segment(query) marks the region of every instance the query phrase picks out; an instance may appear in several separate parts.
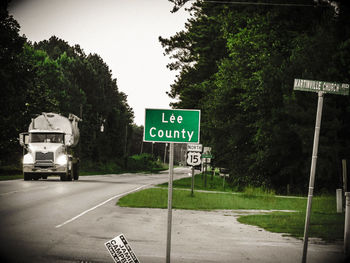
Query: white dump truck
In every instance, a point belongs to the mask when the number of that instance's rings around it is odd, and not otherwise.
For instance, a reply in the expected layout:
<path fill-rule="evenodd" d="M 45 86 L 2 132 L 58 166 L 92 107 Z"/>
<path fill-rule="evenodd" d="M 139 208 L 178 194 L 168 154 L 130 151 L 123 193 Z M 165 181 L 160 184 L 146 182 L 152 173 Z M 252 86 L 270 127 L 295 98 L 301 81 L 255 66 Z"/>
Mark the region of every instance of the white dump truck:
<path fill-rule="evenodd" d="M 78 180 L 79 176 L 79 159 L 73 156 L 72 148 L 78 144 L 79 138 L 79 132 L 78 123 L 81 119 L 70 113 L 68 118 L 56 113 L 43 113 L 32 120 L 26 133 L 21 133 L 19 139 L 20 143 L 23 147 L 23 170 L 24 180 L 31 180 L 46 179 L 50 175 L 59 175 L 61 181 L 65 181 Z"/>

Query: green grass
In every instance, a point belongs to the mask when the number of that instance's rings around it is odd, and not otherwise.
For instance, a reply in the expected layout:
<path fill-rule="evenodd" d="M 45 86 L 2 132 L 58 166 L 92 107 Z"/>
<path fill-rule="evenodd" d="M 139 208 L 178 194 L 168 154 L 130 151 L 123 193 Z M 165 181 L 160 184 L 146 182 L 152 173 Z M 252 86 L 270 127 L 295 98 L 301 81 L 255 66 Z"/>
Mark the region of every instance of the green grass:
<path fill-rule="evenodd" d="M 17 165 L 2 165 L 4 166 L 0 166 L 0 181 L 5 180 L 23 179 L 23 176 L 21 168 Z"/>
<path fill-rule="evenodd" d="M 256 209 L 279 210 L 301 210 L 306 208 L 306 200 L 298 198 L 277 198 L 273 196 L 256 196 L 241 194 L 221 193 L 199 192 L 195 192 L 194 198 L 191 196 L 190 191 L 182 190 L 173 190 L 173 207 L 181 209 L 196 209 L 203 210 L 226 209 Z M 135 207 L 166 208 L 167 206 L 167 196 L 168 190 L 161 188 L 151 188 L 145 190 L 130 194 L 119 199 L 118 205 L 122 206 Z"/>
<path fill-rule="evenodd" d="M 18 175 L 14 174 L 16 175 L 0 175 L 0 181 L 7 180 L 23 179 L 23 175 L 21 174 L 16 174 Z"/>
<path fill-rule="evenodd" d="M 272 232 L 283 233 L 299 238 L 303 237 L 305 220 L 305 214 L 307 199 L 298 197 L 290 197 L 286 198 L 275 196 L 273 191 L 269 191 L 265 189 L 249 187 L 243 192 L 239 193 L 225 192 L 220 193 L 214 192 L 195 192 L 194 197 L 191 196 L 190 188 L 191 178 L 184 178 L 173 183 L 174 188 L 185 188 L 183 189 L 174 189 L 173 194 L 173 208 L 178 209 L 204 210 L 227 209 L 231 210 L 242 209 L 273 210 L 292 210 L 296 212 L 271 212 L 260 214 L 240 216 L 237 221 L 246 224 L 255 225 Z M 323 240 L 330 241 L 343 238 L 344 224 L 344 214 L 340 214 L 336 213 L 336 203 L 335 196 L 315 196 L 313 199 L 309 236 L 312 237 L 322 238 Z M 117 204 L 124 207 L 138 207 L 161 208 L 167 208 L 167 191 L 166 184 L 162 184 L 160 188 L 152 188 L 141 191 L 122 197 Z M 201 178 L 197 174 L 196 185 L 195 189 L 207 190 L 201 183 Z M 219 190 L 219 185 L 208 190 Z"/>
<path fill-rule="evenodd" d="M 286 233 L 291 236 L 302 238 L 304 234 L 305 215 L 305 211 L 301 212 L 291 213 L 275 212 L 268 214 L 242 216 L 237 219 L 241 223 L 258 226 L 272 232 L 282 233 Z M 343 238 L 344 232 L 344 215 L 345 214 L 312 212 L 310 218 L 309 237 L 316 237 L 328 241 L 332 241 Z"/>
<path fill-rule="evenodd" d="M 213 176 L 209 173 L 206 175 L 207 179 L 207 183 L 205 186 L 205 177 L 203 174 L 199 174 L 195 175 L 194 185 L 194 189 L 197 190 L 220 191 L 225 192 L 232 192 L 232 189 L 228 187 L 227 182 L 223 185 L 223 178 L 222 178 L 218 176 Z M 191 187 L 191 183 L 192 177 L 187 177 L 179 180 L 174 181 L 173 183 L 173 187 L 176 188 L 190 189 Z M 168 187 L 168 183 L 158 185 L 161 187 Z"/>

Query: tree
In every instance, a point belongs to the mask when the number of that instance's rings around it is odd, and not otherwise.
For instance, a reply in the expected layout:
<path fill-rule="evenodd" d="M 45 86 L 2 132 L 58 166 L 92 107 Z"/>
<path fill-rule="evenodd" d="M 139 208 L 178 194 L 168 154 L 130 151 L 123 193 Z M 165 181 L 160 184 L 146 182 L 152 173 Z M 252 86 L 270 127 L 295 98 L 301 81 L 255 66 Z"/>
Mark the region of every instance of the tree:
<path fill-rule="evenodd" d="M 1 163 L 5 164 L 13 160 L 13 152 L 18 152 L 19 148 L 17 140 L 19 132 L 23 126 L 23 117 L 22 112 L 25 111 L 25 102 L 23 96 L 27 87 L 25 81 L 28 74 L 20 62 L 20 56 L 23 46 L 26 41 L 25 37 L 19 36 L 19 25 L 7 11 L 7 1 L 2 2 L 0 12 L 0 84 L 1 88 L 0 105 L 0 121 L 3 128 L 0 130 L 0 136 L 2 139 L 0 142 L 0 155 Z"/>
<path fill-rule="evenodd" d="M 123 157 L 126 153 L 125 146 L 128 140 L 127 136 L 133 120 L 133 114 L 132 110 L 127 103 L 127 96 L 123 93 L 118 91 L 117 80 L 112 78 L 112 74 L 108 66 L 99 55 L 95 54 L 86 55 L 82 49 L 77 45 L 72 47 L 65 41 L 54 36 L 47 40 L 34 44 L 34 47 L 39 50 L 45 50 L 51 58 L 59 64 L 62 68 L 64 76 L 67 80 L 65 86 L 58 95 L 65 95 L 65 98 L 59 97 L 60 104 L 60 111 L 69 112 L 79 115 L 82 108 L 82 118 L 81 141 L 85 142 L 81 146 L 82 154 L 82 158 L 88 160 L 105 162 L 112 159 Z M 102 124 L 104 128 L 103 133 L 101 129 Z"/>
<path fill-rule="evenodd" d="M 168 39 L 160 39 L 166 53 L 176 60 L 167 67 L 173 70 L 181 70 L 171 89 L 170 96 L 180 100 L 172 106 L 179 107 L 202 109 L 201 127 L 202 143 L 213 146 L 216 165 L 231 168 L 230 179 L 241 185 L 251 184 L 272 187 L 279 191 L 284 191 L 289 183 L 297 192 L 307 184 L 316 106 L 315 94 L 301 94 L 293 91 L 293 78 L 304 78 L 344 82 L 348 81 L 348 65 L 344 59 L 348 57 L 349 23 L 345 18 L 349 13 L 348 5 L 340 5 L 338 12 L 328 3 L 321 2 L 313 8 L 296 6 L 269 6 L 239 5 L 231 4 L 226 1 L 206 2 L 197 1 L 191 9 L 192 17 L 188 22 L 185 30 Z M 327 143 L 320 147 L 320 160 L 319 178 L 320 186 L 330 189 L 336 186 L 339 180 L 332 180 L 337 171 L 340 156 L 349 156 L 348 146 L 349 140 L 343 135 L 350 131 L 346 123 L 349 97 L 327 96 L 331 109 L 324 116 L 324 128 L 320 139 Z M 178 9 L 185 1 L 172 1 Z M 312 4 L 312 1 L 299 1 L 305 4 Z"/>
<path fill-rule="evenodd" d="M 69 112 L 79 116 L 82 110 L 83 120 L 81 127 L 81 141 L 82 159 L 98 162 L 105 162 L 127 156 L 128 143 L 131 132 L 131 125 L 133 121 L 133 112 L 127 102 L 127 96 L 118 90 L 116 79 L 112 79 L 112 73 L 108 66 L 99 55 L 95 54 L 86 55 L 79 45 L 71 46 L 65 41 L 54 36 L 47 40 L 32 44 L 23 37 L 19 36 L 19 24 L 7 13 L 6 6 L 1 10 L 0 25 L 0 63 L 1 67 L 0 74 L 0 82 L 3 94 L 0 101 L 1 117 L 0 121 L 5 128 L 1 129 L 0 152 L 2 165 L 19 161 L 22 151 L 17 139 L 20 132 L 26 131 L 32 117 L 43 112 L 57 112 L 67 116 Z M 104 124 L 104 132 L 100 130 Z"/>

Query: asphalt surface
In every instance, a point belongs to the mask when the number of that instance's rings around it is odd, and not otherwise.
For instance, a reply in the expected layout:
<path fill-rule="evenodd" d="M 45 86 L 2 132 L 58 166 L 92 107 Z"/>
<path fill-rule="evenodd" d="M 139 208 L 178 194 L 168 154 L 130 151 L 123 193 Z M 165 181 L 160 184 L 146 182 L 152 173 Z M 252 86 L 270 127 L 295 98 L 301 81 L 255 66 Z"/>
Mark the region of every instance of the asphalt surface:
<path fill-rule="evenodd" d="M 51 177 L 47 180 L 31 181 L 16 180 L 0 182 L 0 262 L 108 262 L 114 262 L 103 244 L 123 232 L 140 262 L 149 263 L 165 262 L 166 246 L 167 209 L 122 208 L 115 205 L 118 198 L 129 193 L 168 181 L 168 172 L 158 174 L 131 174 L 92 176 L 81 176 L 78 182 L 61 182 L 58 177 Z M 171 262 L 184 262 L 188 263 L 205 262 L 301 262 L 302 244 L 300 240 L 282 235 L 265 231 L 259 228 L 238 223 L 236 219 L 241 214 L 253 213 L 250 211 L 207 211 L 173 210 L 171 252 Z M 308 262 L 344 262 L 342 242 L 327 244 L 314 239 L 309 239 Z M 175 168 L 174 179 L 189 176 L 190 169 L 185 168 Z"/>

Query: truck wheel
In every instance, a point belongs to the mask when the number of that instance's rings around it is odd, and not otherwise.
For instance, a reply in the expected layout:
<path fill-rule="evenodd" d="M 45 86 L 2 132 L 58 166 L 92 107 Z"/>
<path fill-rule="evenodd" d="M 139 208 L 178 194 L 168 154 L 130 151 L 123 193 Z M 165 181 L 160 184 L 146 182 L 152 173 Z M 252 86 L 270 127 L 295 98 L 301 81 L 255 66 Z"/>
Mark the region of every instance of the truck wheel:
<path fill-rule="evenodd" d="M 66 176 L 66 181 L 72 181 L 72 172 L 70 171 Z"/>
<path fill-rule="evenodd" d="M 74 180 L 78 180 L 79 178 L 79 167 L 77 163 L 76 163 L 74 164 L 73 165 L 73 172 L 72 170 L 73 174 L 73 178 Z"/>
<path fill-rule="evenodd" d="M 66 181 L 66 176 L 67 178 L 66 174 L 61 174 L 60 177 L 61 182 L 62 181 Z"/>
<path fill-rule="evenodd" d="M 72 181 L 72 175 L 73 171 L 72 173 L 73 168 L 73 164 L 71 160 L 69 160 L 69 163 L 67 169 L 66 177 L 66 181 Z"/>
<path fill-rule="evenodd" d="M 24 180 L 27 181 L 32 179 L 30 174 L 26 173 L 23 173 Z"/>

